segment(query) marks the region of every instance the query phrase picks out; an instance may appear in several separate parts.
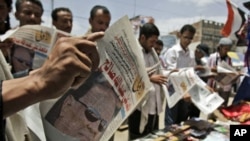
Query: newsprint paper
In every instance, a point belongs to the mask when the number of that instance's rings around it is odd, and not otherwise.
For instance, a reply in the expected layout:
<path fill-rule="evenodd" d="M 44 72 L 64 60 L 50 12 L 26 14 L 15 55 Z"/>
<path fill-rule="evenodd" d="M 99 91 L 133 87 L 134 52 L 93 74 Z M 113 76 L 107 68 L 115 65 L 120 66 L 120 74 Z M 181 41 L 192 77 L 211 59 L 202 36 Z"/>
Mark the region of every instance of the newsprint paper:
<path fill-rule="evenodd" d="M 172 108 L 179 100 L 183 98 L 183 96 L 187 94 L 190 95 L 192 103 L 194 103 L 195 106 L 200 109 L 200 111 L 207 115 L 210 114 L 220 106 L 224 101 L 217 93 L 210 90 L 204 81 L 202 81 L 196 73 L 193 68 L 181 68 L 183 69 L 179 69 L 179 71 L 170 73 L 168 77 L 169 77 L 169 81 L 167 82 L 166 87 L 168 90 L 166 94 L 167 102 L 169 107 Z"/>
<path fill-rule="evenodd" d="M 166 93 L 167 102 L 169 107 L 171 108 L 181 99 L 182 99 L 185 94 L 187 94 L 187 91 L 195 84 L 201 84 L 204 88 L 206 85 L 206 83 L 201 80 L 195 72 L 193 68 L 189 67 L 191 68 L 184 68 L 180 69 L 176 72 L 174 72 L 170 73 L 168 77 L 168 81 L 166 85 L 167 90 L 168 88 L 168 93 Z"/>
<path fill-rule="evenodd" d="M 36 125 L 40 127 L 31 127 L 40 140 L 55 141 L 55 140 L 66 141 L 104 141 L 108 140 L 125 120 L 128 116 L 143 99 L 151 86 L 146 70 L 141 50 L 133 33 L 131 24 L 127 16 L 124 16 L 107 29 L 103 38 L 97 41 L 98 50 L 101 60 L 99 66 L 99 70 L 94 71 L 86 82 L 77 88 L 71 89 L 64 95 L 59 98 L 46 101 L 40 103 L 39 110 L 33 107 L 33 109 L 29 107 L 29 115 L 32 117 L 37 117 L 41 115 L 42 124 L 37 124 L 33 120 L 31 125 Z M 45 60 L 57 39 L 61 36 L 70 36 L 54 29 L 36 25 L 38 26 L 24 26 L 19 28 L 5 38 L 13 38 L 15 43 L 26 48 L 28 48 L 36 52 L 39 57 L 35 60 L 39 63 L 33 62 L 37 67 L 41 66 L 43 61 Z M 46 135 L 41 135 L 43 130 Z M 34 115 L 31 111 L 35 111 Z"/>

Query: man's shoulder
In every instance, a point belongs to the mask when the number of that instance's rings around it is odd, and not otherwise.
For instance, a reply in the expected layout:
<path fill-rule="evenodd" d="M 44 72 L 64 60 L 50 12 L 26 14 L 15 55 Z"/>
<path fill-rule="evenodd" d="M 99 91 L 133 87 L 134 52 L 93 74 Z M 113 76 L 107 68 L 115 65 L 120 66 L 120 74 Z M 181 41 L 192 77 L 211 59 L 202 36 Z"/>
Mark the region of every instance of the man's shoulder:
<path fill-rule="evenodd" d="M 172 54 L 173 52 L 177 52 L 178 50 L 178 45 L 175 45 L 173 46 L 166 51 L 165 54 L 170 54 L 168 53 Z"/>
<path fill-rule="evenodd" d="M 211 58 L 216 57 L 217 53 L 216 52 L 211 54 L 210 53 L 209 58 Z"/>

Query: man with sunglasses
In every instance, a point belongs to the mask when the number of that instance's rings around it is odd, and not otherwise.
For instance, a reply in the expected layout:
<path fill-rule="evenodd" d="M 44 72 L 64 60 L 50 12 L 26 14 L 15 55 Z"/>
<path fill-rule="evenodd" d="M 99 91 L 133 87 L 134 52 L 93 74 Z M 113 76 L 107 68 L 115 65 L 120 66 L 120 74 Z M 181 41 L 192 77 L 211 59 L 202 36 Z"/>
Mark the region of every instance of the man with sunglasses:
<path fill-rule="evenodd" d="M 105 80 L 99 78 L 103 75 L 98 72 L 93 72 L 90 76 L 85 82 L 85 83 L 75 90 L 72 89 L 69 91 L 61 98 L 55 104 L 49 111 L 44 118 L 57 129 L 61 132 L 70 136 L 78 139 L 82 141 L 98 141 L 106 129 L 108 125 L 120 109 L 122 104 L 115 92 L 113 91 L 112 86 L 108 84 Z M 64 138 L 62 135 L 58 135 L 59 141 L 61 137 Z M 50 132 L 46 135 L 51 134 Z"/>

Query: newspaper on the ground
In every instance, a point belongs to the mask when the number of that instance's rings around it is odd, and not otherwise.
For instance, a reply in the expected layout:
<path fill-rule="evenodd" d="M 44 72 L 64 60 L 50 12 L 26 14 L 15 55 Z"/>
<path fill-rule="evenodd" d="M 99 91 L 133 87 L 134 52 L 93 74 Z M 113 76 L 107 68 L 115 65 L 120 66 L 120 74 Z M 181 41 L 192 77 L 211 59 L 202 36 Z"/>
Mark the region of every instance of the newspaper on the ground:
<path fill-rule="evenodd" d="M 224 61 L 220 62 L 217 66 L 217 74 L 214 78 L 220 86 L 226 86 L 224 85 L 234 84 L 237 80 L 240 77 L 238 76 L 244 75 L 249 77 L 249 75 L 244 73 L 239 73 L 241 72 L 235 71 L 237 70 Z"/>
<path fill-rule="evenodd" d="M 98 50 L 101 58 L 99 68 L 99 70 L 93 72 L 87 81 L 78 88 L 69 90 L 65 95 L 57 99 L 40 103 L 41 114 L 42 113 L 45 132 L 48 141 L 56 140 L 79 141 L 107 141 L 114 133 L 136 107 L 143 99 L 151 86 L 146 70 L 141 50 L 133 33 L 131 25 L 127 16 L 126 15 L 107 29 L 103 38 L 97 41 Z"/>
<path fill-rule="evenodd" d="M 224 99 L 219 96 L 218 93 L 212 92 L 206 87 L 202 86 L 198 84 L 194 84 L 187 92 L 191 97 L 191 99 L 194 104 L 202 112 L 207 115 L 210 114 L 216 110 L 224 101 Z"/>
<path fill-rule="evenodd" d="M 202 81 L 196 73 L 195 74 L 194 68 L 181 68 L 183 69 L 179 69 L 179 71 L 170 73 L 168 80 L 169 80 L 166 85 L 167 89 L 168 89 L 168 93 L 166 93 L 167 102 L 169 107 L 172 108 L 179 100 L 183 98 L 183 97 L 191 87 L 195 84 L 200 84 L 205 87 L 206 85 L 206 83 Z"/>

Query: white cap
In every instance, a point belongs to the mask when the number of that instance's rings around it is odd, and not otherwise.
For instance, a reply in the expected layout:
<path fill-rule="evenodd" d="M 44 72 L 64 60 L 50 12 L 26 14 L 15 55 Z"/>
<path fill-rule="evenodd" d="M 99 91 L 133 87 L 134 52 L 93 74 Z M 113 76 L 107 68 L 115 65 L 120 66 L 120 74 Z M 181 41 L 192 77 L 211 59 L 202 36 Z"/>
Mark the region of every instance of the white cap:
<path fill-rule="evenodd" d="M 224 37 L 220 39 L 219 44 L 220 45 L 225 45 L 232 46 L 233 44 L 232 40 L 230 38 Z"/>

